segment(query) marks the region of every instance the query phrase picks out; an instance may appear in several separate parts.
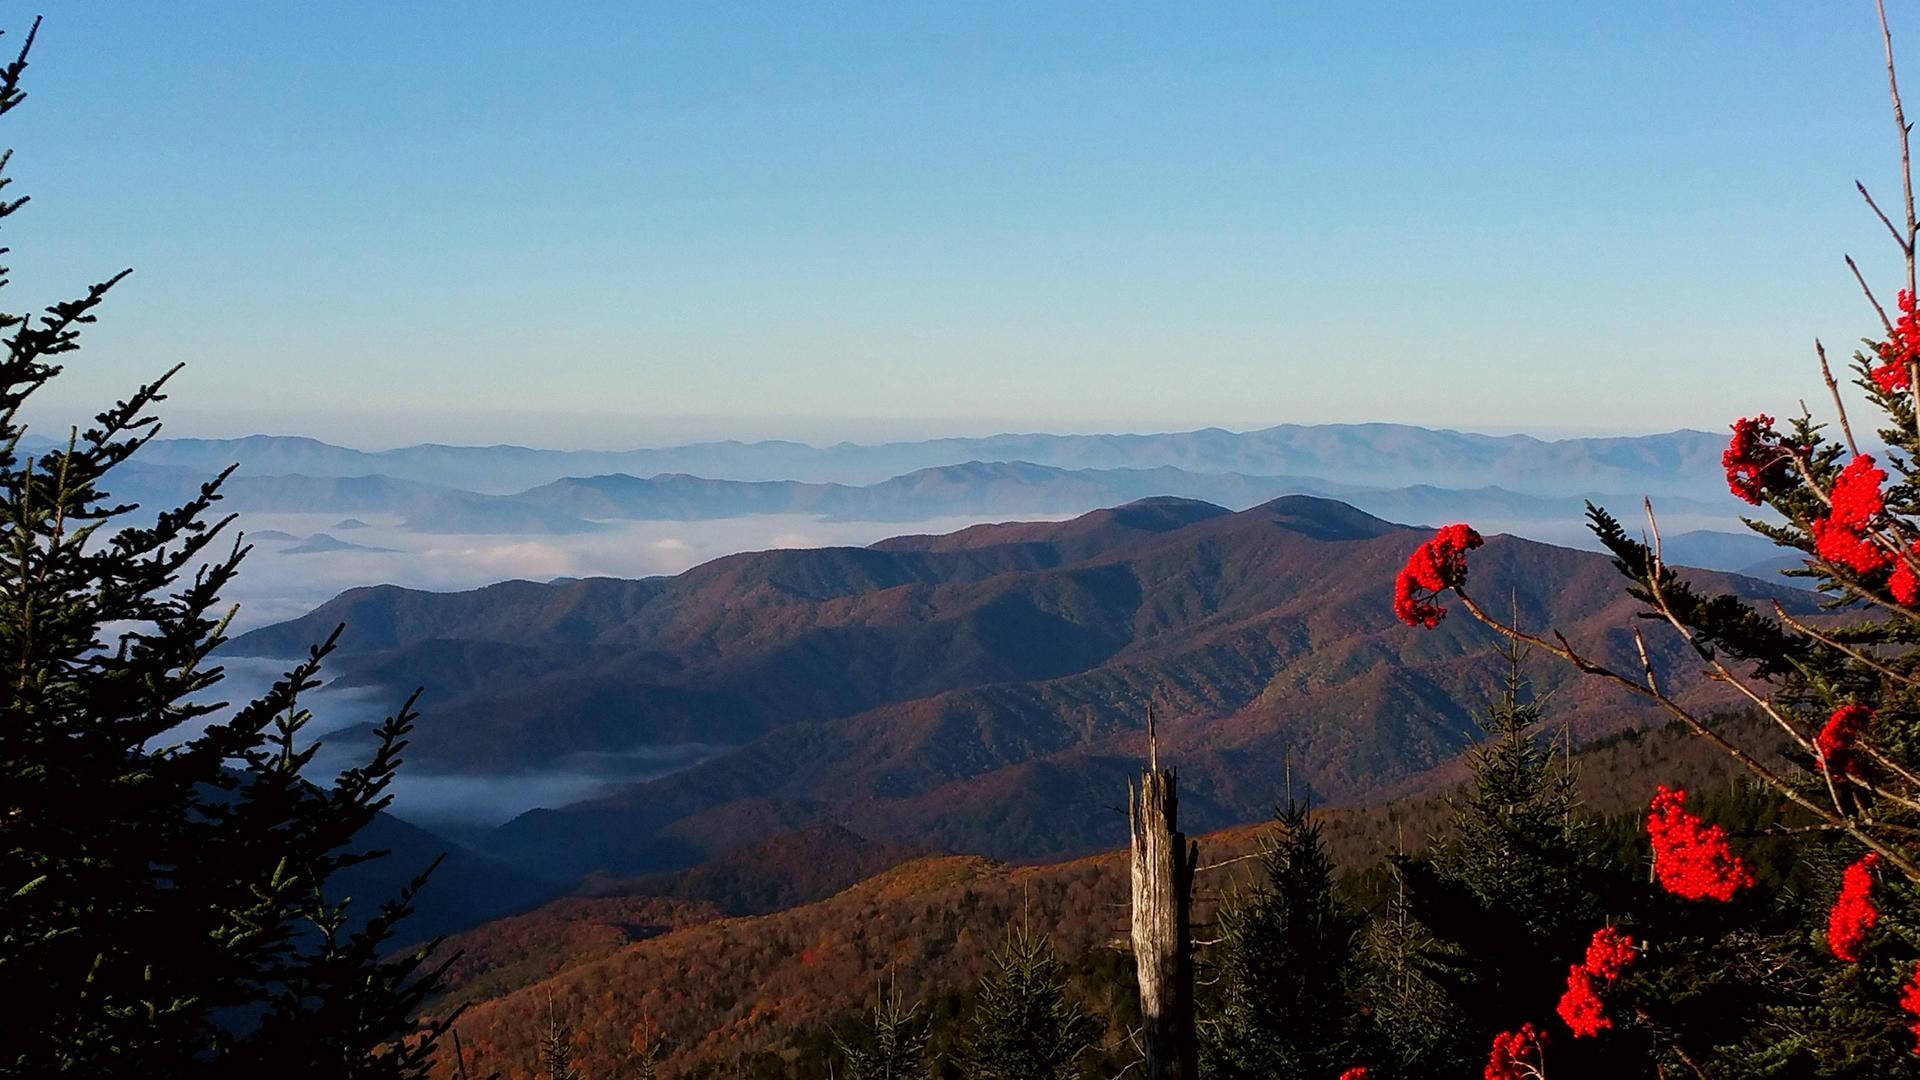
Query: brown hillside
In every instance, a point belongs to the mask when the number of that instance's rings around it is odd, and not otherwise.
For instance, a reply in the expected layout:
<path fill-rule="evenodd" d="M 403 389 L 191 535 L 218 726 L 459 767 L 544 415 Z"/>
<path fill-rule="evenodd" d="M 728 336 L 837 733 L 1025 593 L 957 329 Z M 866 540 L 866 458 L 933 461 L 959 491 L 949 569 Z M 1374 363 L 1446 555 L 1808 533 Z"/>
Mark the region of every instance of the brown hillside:
<path fill-rule="evenodd" d="M 668 580 L 508 584 L 448 596 L 378 588 L 347 593 L 303 619 L 244 636 L 242 651 L 298 647 L 345 619 L 350 679 L 435 688 L 411 752 L 428 767 L 513 772 L 582 752 L 618 753 L 692 742 L 733 748 L 698 767 L 567 809 L 532 812 L 498 830 L 487 849 L 548 873 L 634 872 L 699 862 L 767 831 L 836 821 L 869 838 L 1012 858 L 1058 857 L 1118 843 L 1119 821 L 1101 812 L 1139 745 L 1146 704 L 1156 702 L 1189 784 L 1191 820 L 1204 829 L 1257 818 L 1277 795 L 1284 759 L 1322 800 L 1349 801 L 1401 783 L 1457 754 L 1497 672 L 1487 631 L 1461 615 L 1424 634 L 1394 623 L 1386 602 L 1394 572 L 1425 535 L 1328 500 L 1292 495 L 1237 514 L 1191 500 L 1154 499 L 1055 523 L 976 527 L 947 537 L 898 538 L 869 548 L 760 552 L 720 559 Z M 1634 606 L 1606 557 L 1500 536 L 1475 555 L 1474 584 L 1488 596 L 1514 596 L 1525 625 L 1561 627 L 1587 648 L 1630 666 Z M 1554 667 L 1539 674 L 1583 739 L 1649 721 L 1637 700 Z M 1657 662 L 1684 699 L 1714 701 L 1674 635 L 1653 634 Z M 1705 572 L 1714 585 L 1811 611 L 1811 593 Z"/>
<path fill-rule="evenodd" d="M 611 913 L 661 901 L 633 896 L 567 900 L 459 935 L 451 944 L 477 957 L 510 959 L 467 979 L 449 999 L 476 1002 L 459 1024 L 478 1073 L 496 1069 L 509 1078 L 527 1077 L 549 994 L 575 1023 L 577 1059 L 591 1072 L 606 1073 L 630 1049 L 633 1032 L 650 1023 L 671 1047 L 670 1070 L 705 1059 L 786 1046 L 795 1034 L 848 1015 L 871 997 L 874 980 L 889 972 L 911 998 L 964 988 L 982 971 L 987 951 L 1012 919 L 1026 918 L 1051 930 L 1064 955 L 1080 958 L 1123 935 L 1126 891 L 1122 856 L 1108 853 L 1059 864 L 1012 867 L 976 857 L 927 857 L 906 862 L 820 902 L 757 917 L 715 919 L 621 942 Z M 1582 793 L 1590 810 L 1607 813 L 1635 810 L 1655 781 L 1703 789 L 1738 774 L 1719 751 L 1673 727 L 1608 740 L 1578 754 Z M 1445 795 L 1431 794 L 1388 804 L 1322 811 L 1319 816 L 1329 846 L 1344 871 L 1364 869 L 1401 844 L 1415 851 L 1445 822 Z M 1219 897 L 1248 866 L 1227 861 L 1258 848 L 1262 826 L 1242 826 L 1202 837 L 1202 851 L 1202 897 Z M 1766 728 L 1743 723 L 1743 739 L 1767 740 Z M 553 944 L 520 946 L 536 930 Z"/>

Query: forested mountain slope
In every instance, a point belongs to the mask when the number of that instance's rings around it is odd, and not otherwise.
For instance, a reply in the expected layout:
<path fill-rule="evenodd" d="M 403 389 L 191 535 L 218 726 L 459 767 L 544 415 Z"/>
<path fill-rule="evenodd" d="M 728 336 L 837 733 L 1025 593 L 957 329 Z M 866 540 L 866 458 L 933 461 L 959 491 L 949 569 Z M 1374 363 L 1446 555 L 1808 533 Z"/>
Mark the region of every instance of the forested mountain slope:
<path fill-rule="evenodd" d="M 412 755 L 417 766 L 505 775 L 592 754 L 630 754 L 693 744 L 727 749 L 696 767 L 567 808 L 531 812 L 496 831 L 487 849 L 553 876 L 691 865 L 768 832 L 834 820 L 872 838 L 1006 857 L 1058 856 L 1117 843 L 1121 825 L 1101 813 L 1138 754 L 1149 701 L 1187 765 L 1186 809 L 1197 828 L 1258 818 L 1275 798 L 1287 759 L 1297 783 L 1335 801 L 1387 789 L 1457 753 L 1498 672 L 1487 631 L 1464 617 L 1415 635 L 1391 619 L 1386 583 L 1425 534 L 1329 500 L 1293 495 L 1238 513 L 1191 500 L 1151 499 L 1061 522 L 982 526 L 941 537 L 904 537 L 863 548 L 766 551 L 722 558 L 672 578 L 505 584 L 442 595 L 382 587 L 349 591 L 304 618 L 240 637 L 235 650 L 283 656 L 347 622 L 341 665 L 349 681 L 429 688 Z M 1620 664 L 1635 665 L 1628 629 L 1636 609 L 1606 557 L 1497 535 L 1475 559 L 1474 580 L 1531 626 L 1553 625 Z M 1650 716 L 1626 694 L 1551 669 L 1543 685 L 1582 739 L 1646 722 Z M 1653 633 L 1656 660 L 1685 701 L 1714 698 L 1671 635 Z M 1812 612 L 1811 593 L 1702 571 L 1715 584 Z"/>

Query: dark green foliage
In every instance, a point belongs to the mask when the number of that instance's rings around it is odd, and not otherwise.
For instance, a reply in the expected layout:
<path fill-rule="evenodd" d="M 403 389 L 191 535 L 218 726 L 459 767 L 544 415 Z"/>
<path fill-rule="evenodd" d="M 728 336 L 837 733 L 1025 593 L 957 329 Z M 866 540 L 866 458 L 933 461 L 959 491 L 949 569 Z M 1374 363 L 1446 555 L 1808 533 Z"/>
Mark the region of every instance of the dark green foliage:
<path fill-rule="evenodd" d="M 1681 621 L 1697 629 L 1696 646 L 1707 657 L 1719 648 L 1731 657 L 1754 662 L 1756 672 L 1764 676 L 1794 669 L 1824 648 L 1805 637 L 1787 633 L 1780 624 L 1758 612 L 1743 599 L 1727 594 L 1704 596 L 1685 581 L 1673 568 L 1662 564 L 1655 574 L 1652 548 L 1629 536 L 1609 512 L 1588 502 L 1587 513 L 1592 531 L 1614 556 L 1614 564 L 1629 580 L 1628 595 L 1652 605 L 1656 589 Z M 1650 612 L 1642 618 L 1660 618 Z"/>
<path fill-rule="evenodd" d="M 1333 868 L 1316 825 L 1303 804 L 1291 802 L 1277 814 L 1272 844 L 1260 854 L 1261 879 L 1246 893 L 1229 900 L 1218 916 L 1218 943 L 1211 958 L 1213 989 L 1201 1008 L 1202 1072 L 1214 1078 L 1308 1078 L 1333 1076 L 1362 1061 L 1357 940 L 1362 921 L 1333 895 Z"/>
<path fill-rule="evenodd" d="M 1439 976 L 1454 959 L 1449 950 L 1414 917 L 1400 863 L 1389 863 L 1390 889 L 1367 929 L 1363 951 L 1365 962 L 1363 997 L 1369 1006 L 1375 1035 L 1369 1062 L 1370 1075 L 1379 1078 L 1435 1075 L 1445 1065 L 1471 1055 L 1461 1047 L 1457 1012 Z"/>
<path fill-rule="evenodd" d="M 1542 731 L 1543 705 L 1529 696 L 1518 650 L 1501 649 L 1507 668 L 1502 695 L 1481 721 L 1486 738 L 1467 755 L 1473 775 L 1453 800 L 1449 836 L 1424 860 L 1400 860 L 1395 870 L 1403 893 L 1386 917 L 1409 927 L 1373 937 L 1407 955 L 1376 956 L 1376 962 L 1419 991 L 1412 1003 L 1422 1023 L 1388 1028 L 1391 1058 L 1461 1069 L 1482 1057 L 1493 1034 L 1544 1015 L 1563 989 L 1568 954 L 1584 948 L 1586 935 L 1603 923 L 1604 908 L 1593 897 L 1596 843 L 1576 813 L 1575 776 Z"/>
<path fill-rule="evenodd" d="M 1092 1048 L 1099 1028 L 1067 995 L 1064 969 L 1050 941 L 1024 925 L 1009 929 L 1007 939 L 992 957 L 993 970 L 981 980 L 959 1060 L 961 1075 L 969 1080 L 1062 1080 L 1077 1075 L 1079 1060 Z"/>
<path fill-rule="evenodd" d="M 908 1080 L 927 1076 L 930 1068 L 928 1060 L 929 1026 L 918 1005 L 906 1006 L 895 988 L 879 996 L 869 1022 L 855 1037 L 839 1039 L 838 1048 L 845 1062 L 848 1080 Z"/>
<path fill-rule="evenodd" d="M 1391 888 L 1368 933 L 1370 980 L 1381 1036 L 1379 1076 L 1467 1075 L 1484 1065 L 1493 1035 L 1531 1021 L 1559 1041 L 1573 1037 L 1554 1015 L 1571 963 L 1581 959 L 1592 933 L 1637 903 L 1646 890 L 1627 865 L 1609 860 L 1601 829 L 1580 810 L 1571 759 L 1547 736 L 1543 703 L 1529 695 L 1519 649 L 1501 648 L 1506 670 L 1502 694 L 1481 721 L 1486 738 L 1467 755 L 1473 774 L 1451 801 L 1451 822 L 1426 858 L 1395 857 Z M 1645 1050 L 1616 1036 L 1607 1040 L 1579 1040 L 1579 1054 L 1556 1054 L 1551 1072 L 1555 1077 L 1638 1076 L 1631 1063 L 1646 1060 Z"/>
<path fill-rule="evenodd" d="M 193 501 L 134 526 L 108 494 L 109 473 L 155 434 L 164 377 L 104 412 L 55 451 L 23 457 L 21 409 L 51 379 L 122 272 L 36 317 L 0 314 L 0 580 L 0 652 L 8 669 L 0 706 L 0 985 L 10 988 L 0 1074 L 17 1076 L 398 1077 L 423 1075 L 441 1026 L 414 1019 L 438 972 L 424 968 L 425 950 L 394 960 L 382 955 L 422 880 L 356 924 L 325 889 L 334 872 L 378 854 L 352 850 L 353 837 L 382 809 L 414 716 L 410 703 L 380 726 L 372 760 L 321 786 L 302 775 L 315 749 L 299 737 L 309 715 L 299 705 L 333 642 L 322 644 L 263 697 L 225 715 L 203 699 L 223 675 L 208 659 L 225 638 L 216 600 L 246 554 L 240 543 L 213 550 L 226 520 L 208 522 L 220 481 L 209 482 Z M 19 105 L 25 49 L 0 75 L 0 115 Z M 0 203 L 0 220 L 20 209 L 18 200 Z"/>

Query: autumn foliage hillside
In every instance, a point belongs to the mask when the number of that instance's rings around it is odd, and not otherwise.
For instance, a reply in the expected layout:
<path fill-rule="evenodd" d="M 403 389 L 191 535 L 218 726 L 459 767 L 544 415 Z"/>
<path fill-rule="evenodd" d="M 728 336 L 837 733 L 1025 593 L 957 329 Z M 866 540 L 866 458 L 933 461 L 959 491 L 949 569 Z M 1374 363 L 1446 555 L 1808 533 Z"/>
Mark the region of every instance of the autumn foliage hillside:
<path fill-rule="evenodd" d="M 1121 843 L 1121 819 L 1104 811 L 1142 754 L 1146 703 L 1155 701 L 1168 744 L 1182 747 L 1184 819 L 1197 831 L 1257 820 L 1278 797 L 1283 771 L 1324 800 L 1366 800 L 1455 756 L 1474 727 L 1470 711 L 1493 696 L 1495 666 L 1474 663 L 1493 635 L 1467 619 L 1409 639 L 1381 601 L 1382 586 L 1427 535 L 1328 500 L 1294 495 L 1236 513 L 1192 500 L 1152 499 L 1057 522 L 984 526 L 941 537 L 902 537 L 870 547 L 762 552 L 723 558 L 667 580 L 506 583 L 469 593 L 431 594 L 384 588 L 351 591 L 301 620 L 246 635 L 235 647 L 274 652 L 345 620 L 348 679 L 428 688 L 429 711 L 409 753 L 437 768 L 483 771 L 538 768 L 576 753 L 627 754 L 693 743 L 726 748 L 699 765 L 574 806 L 529 812 L 484 839 L 486 852 L 557 879 L 598 871 L 632 874 L 692 865 L 777 832 L 835 821 L 870 839 L 1013 859 L 1065 858 Z M 1604 643 L 1612 660 L 1633 661 L 1632 638 L 1617 631 L 1637 611 L 1606 556 L 1498 535 L 1476 556 L 1482 571 L 1507 584 L 1521 620 Z M 1546 667 L 1540 685 L 1584 740 L 1654 720 L 1632 695 Z M 1662 638 L 1653 657 L 1683 701 L 1710 708 L 1731 694 L 1701 679 L 1681 646 Z M 1814 594 L 1785 585 L 1701 572 L 1704 585 L 1813 615 Z"/>
<path fill-rule="evenodd" d="M 694 1064 L 792 1048 L 802 1036 L 850 1016 L 873 998 L 876 980 L 893 979 L 908 997 L 929 999 L 958 992 L 976 980 L 1005 927 L 1022 918 L 1048 928 L 1077 971 L 1076 989 L 1102 1016 L 1126 1017 L 1133 1008 L 1122 982 L 1093 976 L 1113 955 L 1105 947 L 1125 933 L 1125 860 L 1114 852 L 1058 864 L 1012 866 L 973 856 L 929 856 L 902 863 L 821 901 L 755 917 L 720 917 L 711 902 L 614 895 L 570 898 L 457 936 L 451 946 L 466 952 L 449 999 L 474 1003 L 459 1023 L 471 1070 L 529 1078 L 548 1003 L 572 1020 L 576 1059 L 591 1075 L 612 1075 L 646 1029 L 663 1036 L 670 1075 Z M 1649 777 L 1709 790 L 1736 775 L 1717 750 L 1672 728 L 1605 739 L 1576 753 L 1585 805 L 1595 813 L 1636 812 Z M 1356 890 L 1366 890 L 1366 872 L 1397 846 L 1422 848 L 1445 820 L 1451 768 L 1431 777 L 1436 789 L 1388 803 L 1319 813 L 1330 850 Z M 1246 863 L 1230 861 L 1259 848 L 1263 826 L 1241 826 L 1201 838 L 1202 883 L 1202 915 L 1244 875 Z M 624 886 L 685 884 L 687 878 L 670 876 L 626 882 Z M 650 919 L 656 932 L 634 933 L 631 923 Z"/>

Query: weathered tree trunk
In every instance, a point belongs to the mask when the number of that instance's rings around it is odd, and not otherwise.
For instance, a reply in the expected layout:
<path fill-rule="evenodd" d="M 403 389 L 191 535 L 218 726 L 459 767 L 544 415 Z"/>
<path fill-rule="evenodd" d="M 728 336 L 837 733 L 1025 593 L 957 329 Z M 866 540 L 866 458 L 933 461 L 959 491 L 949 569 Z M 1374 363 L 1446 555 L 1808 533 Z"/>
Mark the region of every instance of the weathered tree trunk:
<path fill-rule="evenodd" d="M 1177 796 L 1173 772 L 1159 770 L 1155 753 L 1137 791 L 1129 784 L 1129 811 L 1132 842 L 1131 859 L 1132 937 L 1142 1009 L 1145 1080 L 1197 1080 L 1197 1045 L 1195 1025 L 1190 907 L 1197 850 L 1177 828 Z"/>

